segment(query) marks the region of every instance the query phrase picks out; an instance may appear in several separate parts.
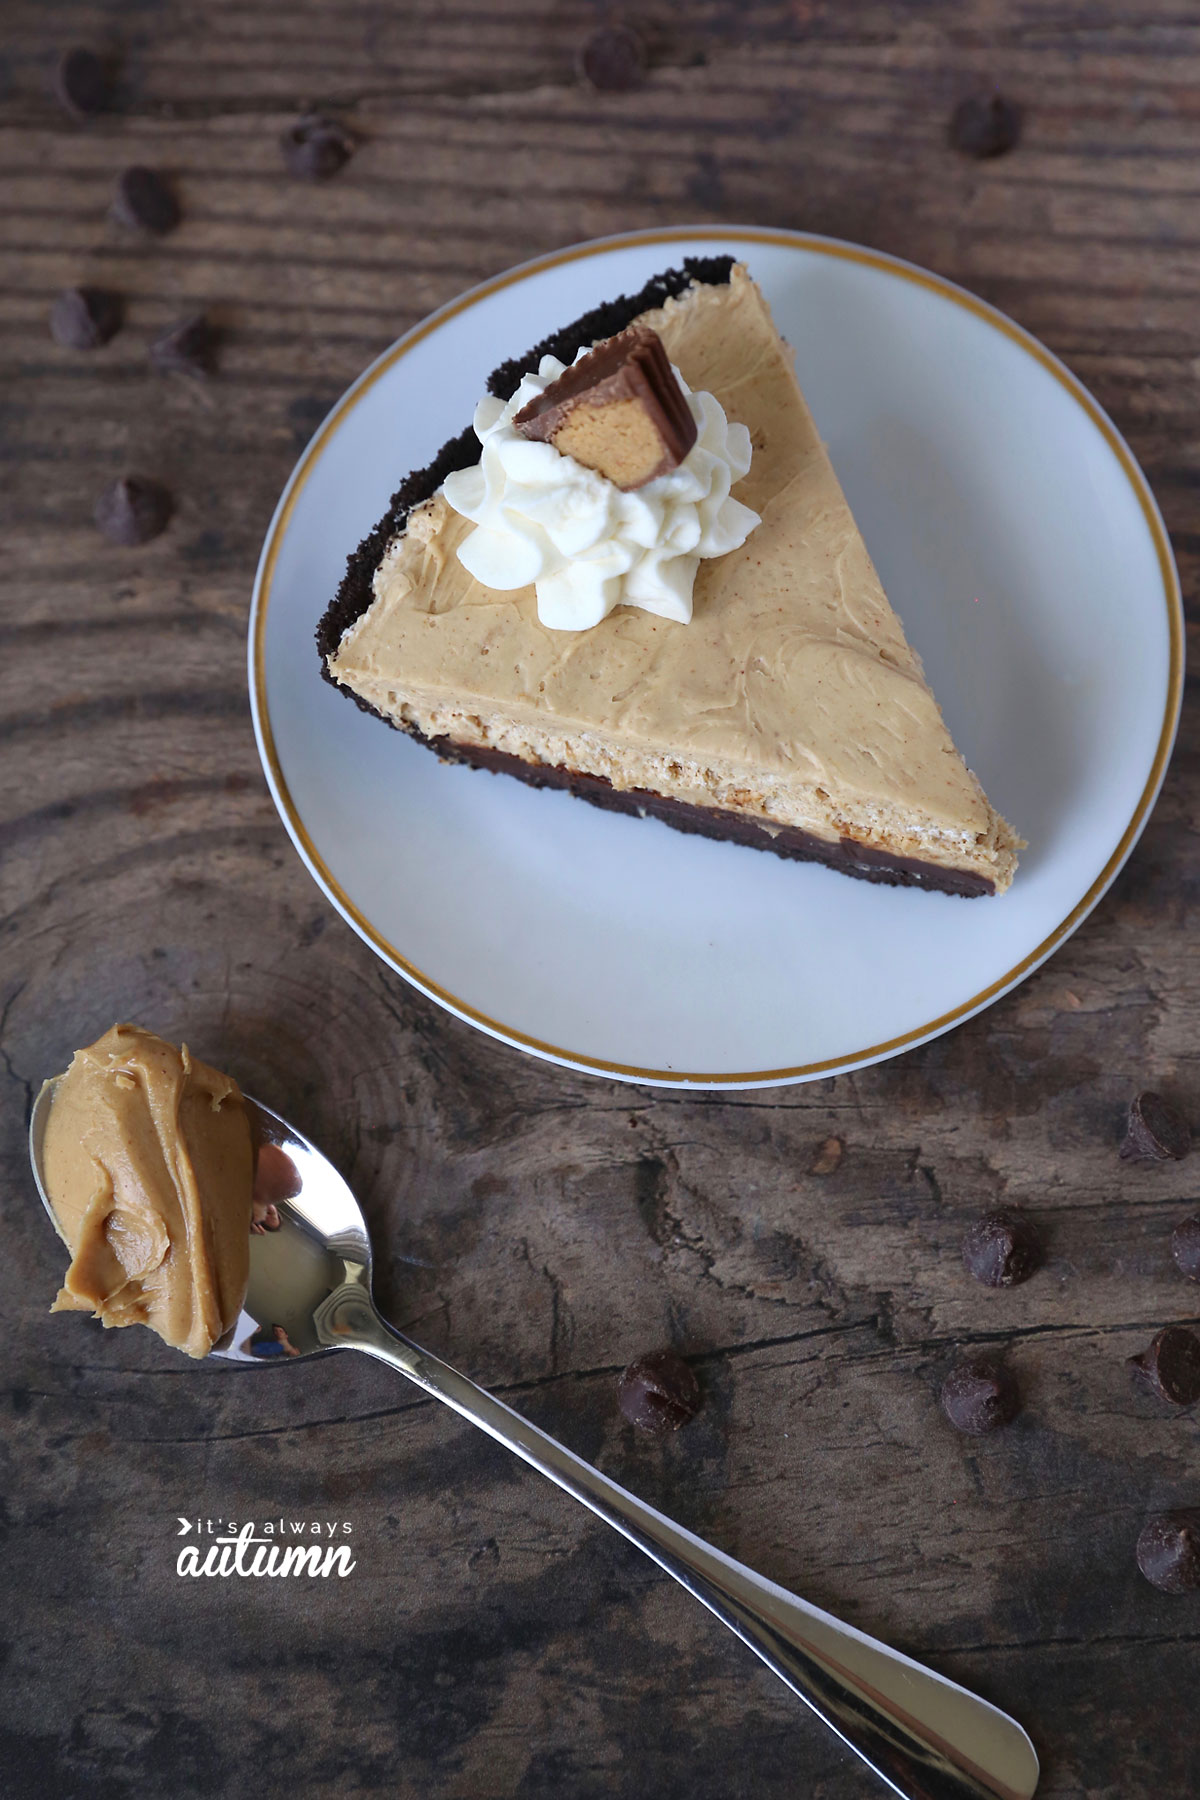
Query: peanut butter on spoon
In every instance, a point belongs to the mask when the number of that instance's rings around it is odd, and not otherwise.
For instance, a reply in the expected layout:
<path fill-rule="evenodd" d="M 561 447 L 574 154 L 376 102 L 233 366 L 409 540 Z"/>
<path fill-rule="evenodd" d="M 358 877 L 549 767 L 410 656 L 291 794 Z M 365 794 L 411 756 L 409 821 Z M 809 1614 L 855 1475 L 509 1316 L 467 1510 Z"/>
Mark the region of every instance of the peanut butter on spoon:
<path fill-rule="evenodd" d="M 237 1320 L 247 1286 L 255 1155 L 250 1123 L 241 1092 L 233 1080 L 146 1030 L 128 1024 L 114 1026 L 92 1045 L 77 1052 L 55 1087 L 44 1137 L 44 1177 L 51 1208 L 73 1258 L 52 1309 L 92 1312 L 105 1326 L 148 1325 L 169 1344 L 202 1358 Z"/>
<path fill-rule="evenodd" d="M 387 1323 L 371 1299 L 371 1244 L 365 1218 L 351 1190 L 336 1169 L 296 1127 L 224 1080 L 147 1035 L 125 1027 L 79 1055 L 67 1075 L 44 1086 L 31 1112 L 29 1149 L 39 1196 L 54 1215 L 56 1180 L 72 1170 L 86 1197 L 76 1201 L 75 1233 L 92 1218 L 85 1191 L 96 1175 L 71 1139 L 74 1119 L 86 1134 L 95 1128 L 84 1101 L 94 1083 L 106 1109 L 118 1074 L 137 1082 L 151 1069 L 142 1126 L 150 1139 L 137 1180 L 151 1180 L 155 1155 L 164 1163 L 174 1154 L 174 1136 L 159 1140 L 150 1102 L 175 1095 L 190 1155 L 189 1091 L 202 1121 L 224 1117 L 223 1133 L 243 1108 L 262 1143 L 255 1214 L 262 1208 L 264 1232 L 254 1240 L 244 1312 L 253 1335 L 239 1342 L 241 1328 L 213 1350 L 246 1366 L 286 1357 L 289 1367 L 311 1355 L 354 1350 L 382 1361 L 510 1450 L 630 1540 L 725 1623 L 896 1792 L 939 1796 L 939 1800 L 1032 1800 L 1039 1776 L 1037 1756 L 1022 1728 L 995 1707 L 789 1593 L 675 1524 Z M 242 1183 L 236 1219 L 208 1210 L 229 1189 L 204 1189 L 204 1223 L 228 1224 L 231 1249 L 248 1240 L 249 1182 Z M 58 1087 L 66 1089 L 54 1150 L 66 1158 L 51 1179 L 46 1150 Z M 125 1190 L 114 1180 L 112 1192 L 94 1202 L 101 1221 L 126 1208 Z M 248 1144 L 239 1134 L 230 1164 L 234 1173 L 248 1171 Z M 164 1210 L 183 1199 L 172 1178 L 162 1195 Z M 214 1155 L 205 1169 L 222 1174 L 222 1157 Z M 134 1189 L 139 1217 L 147 1208 L 141 1188 Z M 166 1096 L 154 1092 L 161 1073 Z"/>

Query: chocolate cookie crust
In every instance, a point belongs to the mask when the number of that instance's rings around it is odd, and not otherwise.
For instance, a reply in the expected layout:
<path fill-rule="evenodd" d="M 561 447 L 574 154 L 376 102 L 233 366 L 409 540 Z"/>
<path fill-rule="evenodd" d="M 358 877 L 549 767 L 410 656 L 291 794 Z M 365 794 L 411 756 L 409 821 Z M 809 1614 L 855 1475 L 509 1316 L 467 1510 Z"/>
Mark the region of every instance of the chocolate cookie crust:
<path fill-rule="evenodd" d="M 918 887 L 969 899 L 994 894 L 994 885 L 981 875 L 883 851 L 849 838 L 827 840 L 796 826 L 781 826 L 766 830 L 747 815 L 696 804 L 643 789 L 617 789 L 603 776 L 559 766 L 532 763 L 504 751 L 458 743 L 446 737 L 430 738 L 411 726 L 406 733 L 444 761 L 516 777 L 531 786 L 561 789 L 602 809 L 637 816 L 651 816 L 682 832 L 769 851 L 791 860 L 817 862 L 858 878 L 884 885 Z M 385 718 L 360 699 L 360 706 Z"/>

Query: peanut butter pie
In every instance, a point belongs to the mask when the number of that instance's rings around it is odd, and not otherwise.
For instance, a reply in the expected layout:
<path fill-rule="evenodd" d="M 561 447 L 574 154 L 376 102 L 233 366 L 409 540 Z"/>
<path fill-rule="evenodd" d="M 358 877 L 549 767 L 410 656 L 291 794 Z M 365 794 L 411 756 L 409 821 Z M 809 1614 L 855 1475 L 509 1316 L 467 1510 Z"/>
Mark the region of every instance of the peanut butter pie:
<path fill-rule="evenodd" d="M 723 257 L 692 260 L 652 281 L 637 295 L 600 307 L 492 374 L 472 426 L 402 484 L 384 518 L 356 552 L 316 635 L 326 675 L 358 703 L 441 755 L 706 835 L 826 864 L 865 879 L 975 896 L 1003 891 L 1011 883 L 1019 843 L 956 750 L 915 655 L 886 597 L 795 378 L 791 356 L 746 268 Z"/>

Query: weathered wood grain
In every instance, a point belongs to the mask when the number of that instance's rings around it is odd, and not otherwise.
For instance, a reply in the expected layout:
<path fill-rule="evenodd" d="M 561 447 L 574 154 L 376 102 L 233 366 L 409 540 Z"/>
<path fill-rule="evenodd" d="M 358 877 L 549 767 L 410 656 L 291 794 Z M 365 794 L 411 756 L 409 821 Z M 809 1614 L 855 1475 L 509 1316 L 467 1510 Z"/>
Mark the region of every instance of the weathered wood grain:
<path fill-rule="evenodd" d="M 612 1535 L 366 1359 L 335 1359 L 280 1373 L 186 1367 L 150 1339 L 45 1315 L 59 1263 L 25 1171 L 22 1112 L 38 1080 L 119 1015 L 187 1039 L 312 1130 L 362 1193 L 380 1244 L 380 1289 L 392 1316 L 722 1547 L 987 1692 L 1031 1726 L 1052 1800 L 1173 1800 L 1200 1789 L 1200 1612 L 1142 1582 L 1131 1549 L 1149 1507 L 1200 1499 L 1196 1425 L 1135 1393 L 1122 1363 L 1161 1324 L 1200 1313 L 1168 1259 L 1168 1230 L 1198 1193 L 1200 1164 L 1130 1168 L 1115 1155 L 1123 1106 L 1135 1086 L 1156 1085 L 1198 1115 L 1198 734 L 1193 704 L 1156 816 L 1112 896 L 1043 973 L 980 1019 L 890 1065 L 800 1089 L 706 1096 L 630 1089 L 530 1062 L 447 1018 L 383 969 L 327 908 L 291 851 L 258 772 L 244 691 L 244 619 L 260 537 L 296 454 L 337 393 L 402 329 L 470 283 L 524 256 L 607 230 L 713 218 L 803 226 L 863 240 L 937 268 L 1004 306 L 1069 361 L 1130 436 L 1161 501 L 1190 593 L 1200 552 L 1200 20 L 1182 4 L 986 0 L 635 7 L 652 65 L 639 92 L 597 96 L 574 80 L 576 46 L 608 9 L 553 1 L 6 3 L 0 15 L 0 1075 L 0 1318 L 4 1319 L 0 1791 L 27 1796 L 581 1796 L 853 1800 L 869 1783 L 737 1645 Z M 345 1583 L 179 1582 L 175 1519 L 280 1514 L 351 1519 L 359 1566 Z M 935 1388 L 957 1345 L 1007 1344 L 1027 1397 L 1019 1424 L 992 1441 L 960 1441 L 938 1419 Z M 637 1439 L 615 1410 L 614 1372 L 665 1338 L 688 1351 L 707 1389 L 702 1416 L 667 1445 Z M 1008 1295 L 974 1288 L 957 1261 L 964 1223 L 995 1200 L 1028 1204 L 1049 1237 L 1048 1269 Z M 104 545 L 89 522 L 94 493 L 126 465 L 162 474 L 180 502 L 168 534 L 136 553 Z M 305 105 L 333 108 L 364 136 L 342 176 L 312 188 L 284 176 L 277 135 Z M 996 80 L 1026 111 L 1021 146 L 990 165 L 960 160 L 944 140 L 955 101 Z M 186 215 L 170 239 L 146 246 L 105 218 L 114 176 L 132 160 L 170 171 Z M 119 63 L 116 110 L 86 125 L 67 120 L 47 93 L 55 53 L 74 41 L 109 48 Z M 55 290 L 88 280 L 126 295 L 126 329 L 87 357 L 52 344 L 45 318 Z M 199 303 L 221 323 L 220 376 L 204 387 L 149 370 L 150 336 Z"/>

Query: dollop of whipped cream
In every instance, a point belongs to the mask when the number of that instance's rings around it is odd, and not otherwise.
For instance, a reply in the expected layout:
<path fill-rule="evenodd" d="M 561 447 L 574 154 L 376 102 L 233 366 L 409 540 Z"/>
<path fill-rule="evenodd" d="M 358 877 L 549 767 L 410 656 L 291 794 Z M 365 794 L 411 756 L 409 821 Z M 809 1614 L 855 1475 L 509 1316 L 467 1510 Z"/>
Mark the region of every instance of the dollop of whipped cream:
<path fill-rule="evenodd" d="M 697 424 L 697 442 L 678 467 L 629 492 L 549 444 L 528 440 L 511 424 L 514 416 L 564 372 L 566 365 L 547 354 L 507 403 L 488 395 L 477 406 L 473 426 L 483 448 L 480 463 L 447 476 L 442 490 L 451 507 L 476 525 L 457 550 L 461 563 L 483 585 L 500 592 L 534 585 L 540 623 L 554 630 L 577 631 L 593 627 L 618 605 L 634 606 L 685 625 L 691 618 L 694 579 L 701 559 L 721 556 L 740 546 L 761 521 L 759 515 L 730 496 L 731 485 L 749 471 L 751 440 L 745 425 L 729 422 L 719 402 L 707 391 L 692 392 L 674 370 Z"/>

